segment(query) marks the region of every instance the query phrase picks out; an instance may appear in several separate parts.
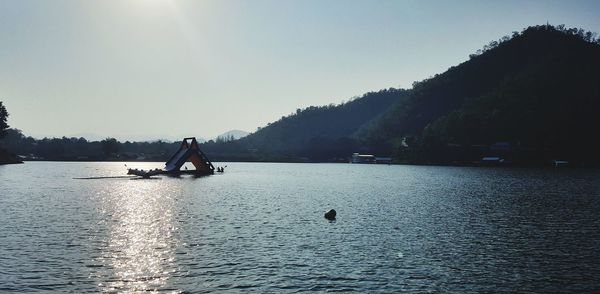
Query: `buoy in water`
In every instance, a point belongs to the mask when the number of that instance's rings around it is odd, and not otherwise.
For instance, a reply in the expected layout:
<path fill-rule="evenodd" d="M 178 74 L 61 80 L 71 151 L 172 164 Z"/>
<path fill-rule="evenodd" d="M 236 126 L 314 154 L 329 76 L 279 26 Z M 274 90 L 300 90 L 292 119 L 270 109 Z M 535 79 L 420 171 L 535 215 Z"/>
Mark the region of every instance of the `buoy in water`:
<path fill-rule="evenodd" d="M 325 214 L 324 217 L 329 220 L 335 220 L 336 216 L 336 211 L 333 209 L 328 210 Z"/>

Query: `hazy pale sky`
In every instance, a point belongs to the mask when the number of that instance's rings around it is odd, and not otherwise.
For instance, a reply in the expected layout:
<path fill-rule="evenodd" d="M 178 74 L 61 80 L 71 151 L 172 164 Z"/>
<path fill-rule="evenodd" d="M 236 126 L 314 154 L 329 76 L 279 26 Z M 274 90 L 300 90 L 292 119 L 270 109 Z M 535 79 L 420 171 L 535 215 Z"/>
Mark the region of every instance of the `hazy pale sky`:
<path fill-rule="evenodd" d="M 579 27 L 600 33 L 600 1 L 286 1 L 96 0 L 0 0 L 0 97 L 10 113 L 9 124 L 35 137 L 94 135 L 132 140 L 194 136 L 209 138 L 232 129 L 251 131 L 303 107 L 340 102 L 367 92 L 392 87 L 410 88 L 412 82 L 431 76 L 468 59 L 468 55 L 491 41 L 531 25 L 548 23 Z"/>

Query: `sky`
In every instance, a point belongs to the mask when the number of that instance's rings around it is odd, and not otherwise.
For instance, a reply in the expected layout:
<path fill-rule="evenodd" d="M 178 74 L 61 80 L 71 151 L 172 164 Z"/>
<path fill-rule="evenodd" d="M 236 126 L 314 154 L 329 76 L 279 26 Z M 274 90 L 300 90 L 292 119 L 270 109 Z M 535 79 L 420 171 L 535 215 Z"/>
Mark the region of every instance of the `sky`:
<path fill-rule="evenodd" d="M 35 138 L 72 136 L 96 139 L 110 137 L 125 140 L 176 139 L 189 136 L 210 138 L 233 129 L 252 131 L 293 112 L 298 108 L 342 102 L 371 91 L 389 88 L 410 88 L 413 82 L 432 76 L 464 61 L 485 44 L 531 25 L 550 23 L 583 28 L 600 34 L 600 1 L 381 1 L 243 0 L 188 1 L 182 0 L 0 0 L 0 97 L 10 114 L 8 124 Z"/>

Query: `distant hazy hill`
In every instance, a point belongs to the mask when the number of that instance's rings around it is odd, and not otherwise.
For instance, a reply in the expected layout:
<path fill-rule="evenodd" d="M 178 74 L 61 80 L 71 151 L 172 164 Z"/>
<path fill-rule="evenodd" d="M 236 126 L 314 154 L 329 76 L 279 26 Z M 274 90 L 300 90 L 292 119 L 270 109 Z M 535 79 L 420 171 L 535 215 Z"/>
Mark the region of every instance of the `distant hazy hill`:
<path fill-rule="evenodd" d="M 231 130 L 219 135 L 214 139 L 217 140 L 232 140 L 230 139 L 236 140 L 245 137 L 251 133 L 241 130 Z"/>
<path fill-rule="evenodd" d="M 380 118 L 359 131 L 360 137 L 367 143 L 394 142 L 394 151 L 398 157 L 409 161 L 438 163 L 467 160 L 474 155 L 468 148 L 475 146 L 488 146 L 496 142 L 505 142 L 515 160 L 534 163 L 560 158 L 582 163 L 600 164 L 600 138 L 596 135 L 600 120 L 598 113 L 600 106 L 600 46 L 592 33 L 577 29 L 563 29 L 565 27 L 535 26 L 484 47 L 484 51 L 472 56 L 470 60 L 415 85 L 407 99 L 391 108 Z M 488 150 L 482 150 L 482 154 L 495 152 Z"/>

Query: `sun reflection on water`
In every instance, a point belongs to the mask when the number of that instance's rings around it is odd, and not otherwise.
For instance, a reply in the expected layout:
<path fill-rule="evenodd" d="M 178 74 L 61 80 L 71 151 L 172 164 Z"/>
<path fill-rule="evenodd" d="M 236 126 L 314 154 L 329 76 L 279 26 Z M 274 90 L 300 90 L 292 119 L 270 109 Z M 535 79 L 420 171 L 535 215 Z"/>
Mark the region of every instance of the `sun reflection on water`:
<path fill-rule="evenodd" d="M 175 251 L 179 242 L 176 233 L 177 229 L 173 216 L 173 207 L 177 191 L 163 181 L 128 181 L 115 182 L 112 186 L 105 188 L 109 192 L 104 195 L 104 210 L 107 229 L 107 235 L 105 245 L 98 261 L 106 269 L 111 269 L 104 277 L 104 281 L 98 284 L 99 288 L 104 291 L 133 292 L 157 290 L 163 288 L 176 270 L 175 261 Z"/>

